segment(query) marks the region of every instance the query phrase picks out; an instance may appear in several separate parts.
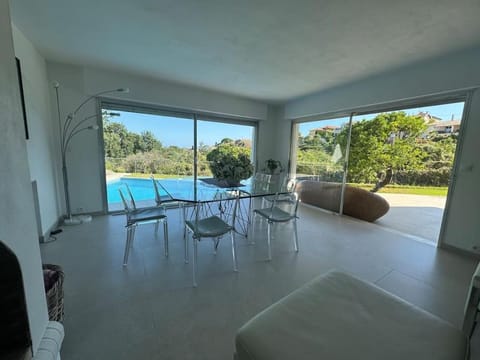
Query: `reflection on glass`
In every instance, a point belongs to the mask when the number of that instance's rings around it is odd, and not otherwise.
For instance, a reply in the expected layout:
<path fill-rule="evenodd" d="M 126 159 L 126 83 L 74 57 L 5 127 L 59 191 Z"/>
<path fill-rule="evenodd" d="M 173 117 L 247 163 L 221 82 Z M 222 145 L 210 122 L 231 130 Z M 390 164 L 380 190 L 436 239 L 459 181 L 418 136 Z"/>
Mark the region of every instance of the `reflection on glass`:
<path fill-rule="evenodd" d="M 342 184 L 346 142 L 348 134 L 348 118 L 335 119 L 303 123 L 298 124 L 298 133 L 296 157 L 296 175 L 297 179 L 306 179 L 315 181 L 315 184 L 310 184 L 311 188 L 316 188 L 321 195 L 316 201 L 320 207 L 324 208 L 331 211 L 339 212 L 340 208 L 341 184 Z"/>
<path fill-rule="evenodd" d="M 209 160 L 213 157 L 212 152 L 220 146 L 224 150 L 234 154 L 246 154 L 253 164 L 253 155 L 254 151 L 253 146 L 254 134 L 255 126 L 247 125 L 197 120 L 197 137 L 198 167 L 197 169 L 199 177 L 213 177 Z"/>
<path fill-rule="evenodd" d="M 153 186 L 149 178 L 152 174 L 157 178 L 169 178 L 180 179 L 193 177 L 193 137 L 194 123 L 193 119 L 113 110 L 116 116 L 112 117 L 104 110 L 103 115 L 103 133 L 104 141 L 108 211 L 122 210 L 118 189 L 121 182 L 128 182 L 138 207 L 151 206 L 155 205 Z"/>

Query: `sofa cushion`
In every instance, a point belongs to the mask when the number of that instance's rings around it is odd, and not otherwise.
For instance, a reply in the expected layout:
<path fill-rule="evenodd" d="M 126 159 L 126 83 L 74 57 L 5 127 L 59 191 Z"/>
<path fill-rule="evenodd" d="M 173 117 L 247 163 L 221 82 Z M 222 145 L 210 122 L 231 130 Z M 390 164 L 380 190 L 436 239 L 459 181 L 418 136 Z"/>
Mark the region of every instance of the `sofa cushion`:
<path fill-rule="evenodd" d="M 239 329 L 236 338 L 236 351 L 238 360 L 326 359 L 330 360 L 359 359 L 419 360 L 431 359 L 442 360 L 464 360 L 467 350 L 467 340 L 461 331 L 439 318 L 375 286 L 343 273 L 333 271 L 315 279 L 274 304 L 256 316 Z"/>

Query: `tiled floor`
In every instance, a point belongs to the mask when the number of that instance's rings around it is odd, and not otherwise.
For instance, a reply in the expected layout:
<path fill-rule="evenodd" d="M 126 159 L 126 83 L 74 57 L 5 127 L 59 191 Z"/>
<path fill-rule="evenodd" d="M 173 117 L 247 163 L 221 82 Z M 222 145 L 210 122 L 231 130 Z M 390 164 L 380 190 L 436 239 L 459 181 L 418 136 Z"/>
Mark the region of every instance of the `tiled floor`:
<path fill-rule="evenodd" d="M 314 277 L 333 268 L 341 269 L 371 282 L 459 326 L 462 321 L 464 301 L 469 283 L 476 264 L 474 260 L 444 251 L 375 225 L 301 206 L 299 212 L 299 229 L 300 251 L 297 255 L 293 250 L 291 226 L 279 226 L 274 233 L 273 260 L 266 263 L 265 230 L 263 223 L 256 223 L 254 245 L 249 245 L 245 238 L 237 237 L 240 273 L 233 273 L 229 240 L 221 241 L 217 256 L 213 255 L 211 241 L 202 242 L 199 247 L 199 288 L 191 287 L 191 265 L 184 264 L 179 216 L 176 210 L 169 211 L 170 256 L 167 260 L 163 255 L 163 238 L 153 236 L 153 224 L 139 227 L 127 268 L 121 267 L 125 240 L 124 216 L 105 216 L 95 218 L 92 223 L 66 228 L 57 241 L 42 245 L 43 261 L 62 265 L 66 273 L 65 286 L 65 322 L 66 336 L 62 351 L 62 360 L 91 359 L 232 359 L 235 330 L 255 314 Z"/>

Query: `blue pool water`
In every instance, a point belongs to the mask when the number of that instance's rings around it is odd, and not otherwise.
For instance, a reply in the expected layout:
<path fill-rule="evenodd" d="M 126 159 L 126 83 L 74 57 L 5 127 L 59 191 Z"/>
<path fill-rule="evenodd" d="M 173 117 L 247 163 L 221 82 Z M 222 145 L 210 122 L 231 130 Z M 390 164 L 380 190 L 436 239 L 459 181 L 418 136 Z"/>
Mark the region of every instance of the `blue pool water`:
<path fill-rule="evenodd" d="M 108 203 L 120 203 L 121 200 L 118 189 L 121 188 L 122 184 L 128 184 L 131 191 L 135 200 L 154 200 L 155 196 L 152 181 L 151 179 L 122 178 L 121 179 L 110 182 L 107 183 L 107 197 Z M 176 184 L 181 183 L 185 185 L 185 191 L 191 188 L 193 180 L 189 179 L 184 179 L 180 180 L 176 179 L 162 179 L 162 183 L 167 183 L 171 182 Z M 160 190 L 160 195 L 167 195 L 161 188 Z M 178 190 L 178 185 L 176 187 Z"/>

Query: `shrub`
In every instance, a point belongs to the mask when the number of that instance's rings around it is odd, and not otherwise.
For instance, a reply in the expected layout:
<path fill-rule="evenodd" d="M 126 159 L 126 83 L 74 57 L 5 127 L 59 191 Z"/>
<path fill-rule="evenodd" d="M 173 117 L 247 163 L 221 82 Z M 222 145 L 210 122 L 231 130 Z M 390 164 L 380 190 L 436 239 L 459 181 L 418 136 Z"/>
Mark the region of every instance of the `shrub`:
<path fill-rule="evenodd" d="M 213 175 L 216 179 L 223 179 L 235 181 L 239 181 L 251 177 L 253 173 L 253 166 L 250 161 L 249 148 L 239 147 L 231 143 L 226 142 L 219 144 L 219 145 L 208 153 L 206 157 Z"/>
<path fill-rule="evenodd" d="M 439 169 L 419 170 L 404 171 L 396 173 L 394 177 L 394 183 L 402 185 L 434 186 L 448 186 L 449 184 L 451 169 L 450 167 L 443 167 Z"/>

